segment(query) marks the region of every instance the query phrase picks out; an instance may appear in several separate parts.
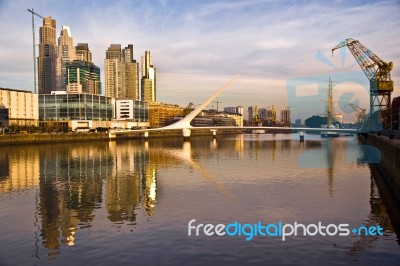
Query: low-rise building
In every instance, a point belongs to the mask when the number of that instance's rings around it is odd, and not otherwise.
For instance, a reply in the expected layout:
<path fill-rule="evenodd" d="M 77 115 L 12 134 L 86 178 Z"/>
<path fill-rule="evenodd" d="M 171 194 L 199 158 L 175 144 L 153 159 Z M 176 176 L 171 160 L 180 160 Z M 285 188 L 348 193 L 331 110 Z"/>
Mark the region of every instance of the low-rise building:
<path fill-rule="evenodd" d="M 33 93 L 29 91 L 17 90 L 5 88 L 0 88 L 0 106 L 2 106 L 3 111 L 1 112 L 6 113 L 5 109 L 8 109 L 8 125 L 31 126 L 37 126 L 39 121 L 38 104 L 38 95 Z"/>
<path fill-rule="evenodd" d="M 175 116 L 177 116 L 181 115 L 184 109 L 184 108 L 178 105 L 174 104 L 169 104 L 157 102 L 150 102 L 148 103 L 149 113 L 149 119 L 150 127 L 158 128 L 159 127 L 163 127 L 168 125 L 171 124 Z"/>
<path fill-rule="evenodd" d="M 107 121 L 111 121 L 113 118 L 113 108 L 112 99 L 109 97 L 99 95 L 87 94 L 62 94 L 59 93 L 55 94 L 39 94 L 39 114 L 40 126 L 44 128 L 47 127 L 67 127 L 72 128 L 85 126 L 83 127 L 109 127 Z"/>

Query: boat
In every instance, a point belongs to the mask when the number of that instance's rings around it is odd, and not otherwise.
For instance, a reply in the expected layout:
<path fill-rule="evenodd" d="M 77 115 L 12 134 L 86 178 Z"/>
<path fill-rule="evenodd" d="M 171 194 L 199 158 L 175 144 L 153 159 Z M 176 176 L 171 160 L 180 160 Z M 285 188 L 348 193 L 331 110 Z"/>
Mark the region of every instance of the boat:
<path fill-rule="evenodd" d="M 321 138 L 328 138 L 335 137 L 339 137 L 339 133 L 336 131 L 321 131 Z M 329 128 L 326 124 L 325 126 L 327 127 L 323 127 L 323 125 L 321 128 L 333 129 L 337 129 L 338 128 L 333 125 L 330 125 Z"/>
<path fill-rule="evenodd" d="M 265 130 L 261 129 L 254 129 L 253 131 L 252 129 L 252 134 L 265 134 Z"/>

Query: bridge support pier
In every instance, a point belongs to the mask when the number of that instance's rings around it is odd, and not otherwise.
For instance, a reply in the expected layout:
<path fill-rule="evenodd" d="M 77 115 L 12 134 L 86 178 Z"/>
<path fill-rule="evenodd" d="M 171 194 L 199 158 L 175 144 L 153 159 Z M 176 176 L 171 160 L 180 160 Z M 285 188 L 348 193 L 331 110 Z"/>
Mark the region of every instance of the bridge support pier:
<path fill-rule="evenodd" d="M 110 140 L 116 140 L 116 135 L 111 133 L 109 130 L 108 135 Z"/>
<path fill-rule="evenodd" d="M 212 131 L 213 139 L 217 138 L 216 137 L 217 129 L 210 129 L 211 133 Z"/>
<path fill-rule="evenodd" d="M 149 132 L 147 131 L 145 131 L 143 135 L 146 140 L 149 136 Z"/>
<path fill-rule="evenodd" d="M 184 140 L 189 140 L 191 134 L 191 130 L 187 128 L 183 128 L 182 131 L 183 136 Z"/>
<path fill-rule="evenodd" d="M 300 142 L 304 142 L 304 131 L 299 131 Z"/>

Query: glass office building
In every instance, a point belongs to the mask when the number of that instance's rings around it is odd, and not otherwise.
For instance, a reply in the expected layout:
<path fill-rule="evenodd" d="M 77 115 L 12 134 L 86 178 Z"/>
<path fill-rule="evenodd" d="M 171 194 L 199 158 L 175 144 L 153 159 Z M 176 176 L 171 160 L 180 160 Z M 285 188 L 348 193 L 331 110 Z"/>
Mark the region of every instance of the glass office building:
<path fill-rule="evenodd" d="M 108 121 L 113 119 L 113 106 L 111 98 L 106 96 L 87 94 L 41 94 L 39 97 L 39 120 L 44 121 L 57 121 L 80 120 L 91 120 Z"/>

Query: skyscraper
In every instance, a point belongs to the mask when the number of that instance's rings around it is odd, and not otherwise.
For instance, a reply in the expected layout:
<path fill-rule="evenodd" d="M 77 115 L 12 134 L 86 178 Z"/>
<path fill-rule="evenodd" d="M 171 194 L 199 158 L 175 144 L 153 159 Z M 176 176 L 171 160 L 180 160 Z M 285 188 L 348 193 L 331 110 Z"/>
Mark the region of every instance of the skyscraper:
<path fill-rule="evenodd" d="M 124 70 L 124 76 L 125 98 L 129 99 L 138 100 L 139 100 L 139 63 L 134 60 L 133 51 L 133 46 L 134 45 L 130 44 L 122 50 L 122 54 L 124 65 L 123 64 Z"/>
<path fill-rule="evenodd" d="M 106 59 L 104 60 L 105 74 L 105 92 L 106 96 L 114 98 L 122 98 L 122 86 L 123 88 L 122 79 L 122 74 L 121 51 L 121 45 L 117 44 L 111 44 L 109 48 L 106 51 Z"/>
<path fill-rule="evenodd" d="M 65 91 L 67 83 L 67 75 L 66 64 L 76 59 L 75 48 L 73 44 L 73 39 L 70 30 L 69 26 L 63 26 L 60 35 L 58 39 L 58 46 L 57 69 L 57 90 Z"/>
<path fill-rule="evenodd" d="M 56 80 L 57 76 L 56 69 L 57 56 L 56 35 L 56 21 L 50 17 L 45 17 L 43 20 L 43 25 L 40 29 L 40 41 L 39 45 L 38 68 L 38 86 L 40 94 L 49 94 L 52 90 L 56 90 Z"/>
<path fill-rule="evenodd" d="M 142 69 L 141 91 L 141 100 L 147 102 L 157 101 L 156 100 L 156 68 L 153 67 L 150 51 L 146 51 L 144 56 L 141 57 Z"/>
<path fill-rule="evenodd" d="M 105 68 L 105 82 L 106 96 L 107 96 L 119 99 L 126 99 L 139 100 L 139 65 L 133 58 L 133 45 L 130 44 L 122 50 L 120 44 L 111 44 L 109 48 L 106 51 L 106 58 L 104 62 Z"/>

